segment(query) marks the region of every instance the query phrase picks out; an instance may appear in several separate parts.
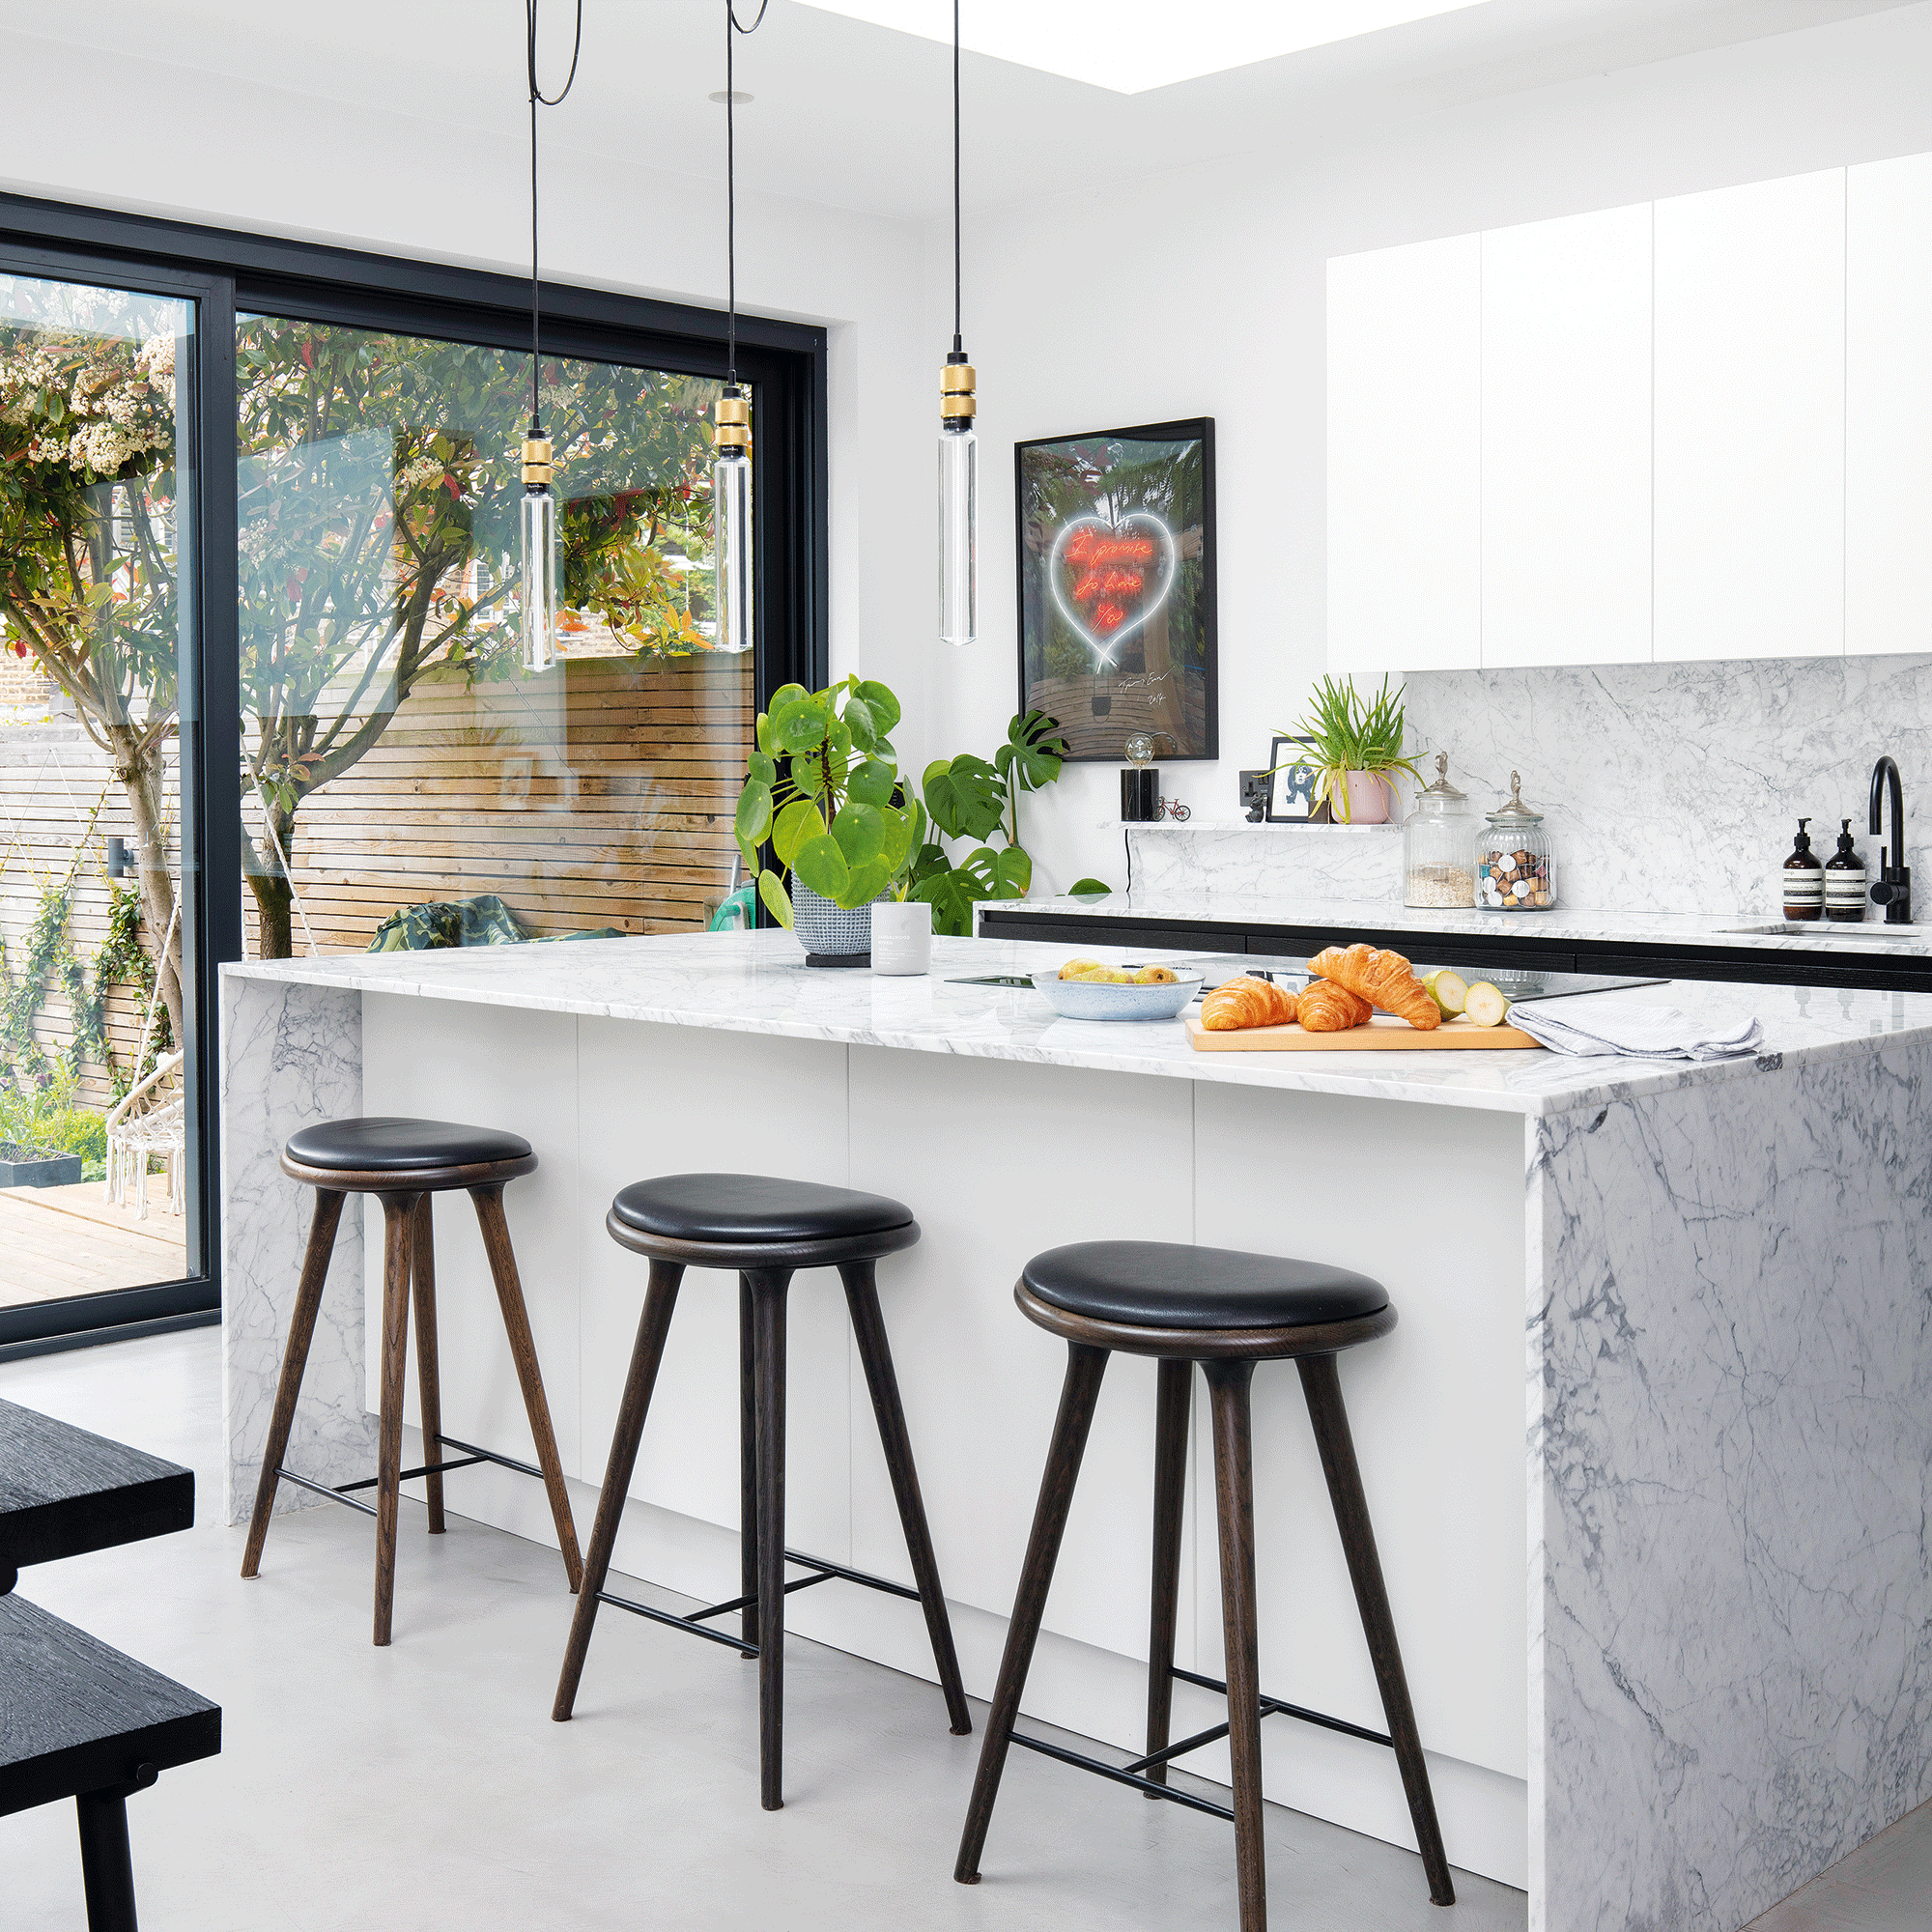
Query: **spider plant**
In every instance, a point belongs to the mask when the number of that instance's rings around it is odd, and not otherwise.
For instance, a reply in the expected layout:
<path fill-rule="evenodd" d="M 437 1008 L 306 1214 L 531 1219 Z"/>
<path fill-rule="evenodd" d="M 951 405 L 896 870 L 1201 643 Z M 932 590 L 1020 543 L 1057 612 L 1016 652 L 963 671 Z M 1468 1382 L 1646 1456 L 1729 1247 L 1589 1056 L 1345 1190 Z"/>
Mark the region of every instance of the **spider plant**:
<path fill-rule="evenodd" d="M 1350 680 L 1324 676 L 1313 691 L 1309 712 L 1289 733 L 1304 742 L 1306 749 L 1293 762 L 1316 770 L 1314 796 L 1318 804 L 1325 800 L 1338 822 L 1351 822 L 1352 810 L 1346 775 L 1360 772 L 1385 780 L 1397 771 L 1417 778 L 1415 763 L 1402 749 L 1406 726 L 1403 697 L 1406 686 L 1391 692 L 1386 674 L 1378 692 L 1365 698 Z"/>

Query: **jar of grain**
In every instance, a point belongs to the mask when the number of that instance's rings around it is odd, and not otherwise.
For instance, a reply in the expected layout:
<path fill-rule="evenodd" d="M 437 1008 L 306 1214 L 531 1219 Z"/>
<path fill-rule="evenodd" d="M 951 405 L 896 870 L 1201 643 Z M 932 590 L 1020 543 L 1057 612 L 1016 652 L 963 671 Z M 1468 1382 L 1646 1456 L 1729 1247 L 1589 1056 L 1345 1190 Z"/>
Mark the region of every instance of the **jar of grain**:
<path fill-rule="evenodd" d="M 1436 754 L 1436 781 L 1417 793 L 1414 810 L 1404 822 L 1405 904 L 1413 908 L 1467 908 L 1474 904 L 1474 874 L 1469 855 L 1474 819 L 1465 795 L 1447 781 L 1447 753 Z"/>
<path fill-rule="evenodd" d="M 1509 802 L 1487 815 L 1487 826 L 1475 844 L 1475 902 L 1479 908 L 1509 912 L 1548 909 L 1556 903 L 1554 869 L 1542 816 L 1521 801 L 1520 774 L 1511 771 L 1512 790 Z"/>

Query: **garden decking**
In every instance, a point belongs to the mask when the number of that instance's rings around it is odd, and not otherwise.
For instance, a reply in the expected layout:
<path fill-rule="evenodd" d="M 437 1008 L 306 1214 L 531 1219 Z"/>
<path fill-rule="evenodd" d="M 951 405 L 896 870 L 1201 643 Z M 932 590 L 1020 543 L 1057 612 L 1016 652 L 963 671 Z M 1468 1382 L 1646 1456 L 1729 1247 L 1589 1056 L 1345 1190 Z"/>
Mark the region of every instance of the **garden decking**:
<path fill-rule="evenodd" d="M 101 1182 L 89 1181 L 68 1186 L 0 1189 L 0 1307 L 105 1292 L 182 1278 L 185 1273 L 185 1218 L 170 1215 L 151 1198 L 149 1219 L 141 1222 L 132 1211 L 103 1203 Z"/>

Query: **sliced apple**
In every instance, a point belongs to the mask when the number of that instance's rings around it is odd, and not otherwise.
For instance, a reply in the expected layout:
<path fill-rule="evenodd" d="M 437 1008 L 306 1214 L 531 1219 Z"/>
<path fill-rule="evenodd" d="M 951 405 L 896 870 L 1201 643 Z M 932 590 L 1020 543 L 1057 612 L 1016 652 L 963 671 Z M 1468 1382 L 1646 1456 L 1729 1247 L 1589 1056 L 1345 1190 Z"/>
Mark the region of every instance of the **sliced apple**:
<path fill-rule="evenodd" d="M 1480 1027 L 1491 1028 L 1503 1024 L 1508 1011 L 1508 1003 L 1499 990 L 1489 982 L 1477 982 L 1466 987 L 1463 1009 L 1469 1021 Z"/>
<path fill-rule="evenodd" d="M 1424 980 L 1423 984 L 1444 1018 L 1452 1018 L 1463 1012 L 1469 988 L 1465 980 L 1452 969 L 1438 969 Z"/>

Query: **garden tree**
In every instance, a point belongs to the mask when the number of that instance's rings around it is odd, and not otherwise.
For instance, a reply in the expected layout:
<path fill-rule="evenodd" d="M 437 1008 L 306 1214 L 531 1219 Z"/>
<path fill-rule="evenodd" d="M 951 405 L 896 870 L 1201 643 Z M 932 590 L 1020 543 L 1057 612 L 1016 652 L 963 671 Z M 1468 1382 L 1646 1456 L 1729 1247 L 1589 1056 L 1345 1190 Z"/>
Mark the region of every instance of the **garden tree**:
<path fill-rule="evenodd" d="M 174 340 L 135 298 L 57 287 L 57 301 L 39 317 L 0 322 L 0 608 L 7 645 L 38 666 L 71 699 L 83 729 L 110 757 L 134 823 L 141 916 L 156 941 L 170 932 L 176 894 L 166 861 L 165 748 L 177 725 L 179 601 L 174 521 Z M 177 930 L 156 969 L 173 1037 L 182 1040 L 181 937 Z M 16 286 L 16 298 L 36 292 L 32 283 Z"/>
<path fill-rule="evenodd" d="M 440 667 L 461 667 L 472 680 L 522 675 L 512 616 L 519 561 L 520 446 L 530 403 L 528 358 L 487 348 L 251 316 L 238 327 L 241 643 L 244 756 L 270 838 L 244 834 L 244 863 L 258 911 L 263 957 L 291 953 L 291 858 L 302 801 L 365 755 L 422 676 Z M 708 644 L 690 609 L 692 565 L 708 551 L 711 381 L 600 363 L 545 362 L 543 414 L 558 452 L 560 607 L 593 613 L 643 656 L 682 656 Z"/>

